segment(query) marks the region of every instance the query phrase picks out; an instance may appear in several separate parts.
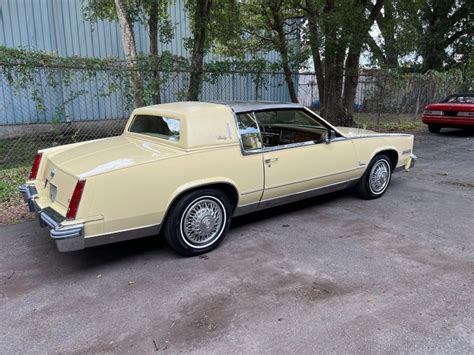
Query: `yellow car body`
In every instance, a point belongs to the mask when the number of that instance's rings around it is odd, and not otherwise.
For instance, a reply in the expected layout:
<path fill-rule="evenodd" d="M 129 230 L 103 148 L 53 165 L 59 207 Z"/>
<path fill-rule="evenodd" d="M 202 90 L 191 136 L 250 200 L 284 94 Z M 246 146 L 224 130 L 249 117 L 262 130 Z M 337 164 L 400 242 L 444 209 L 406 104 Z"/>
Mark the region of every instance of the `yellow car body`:
<path fill-rule="evenodd" d="M 232 215 L 237 216 L 301 199 L 353 186 L 365 173 L 372 159 L 381 152 L 390 157 L 393 171 L 409 169 L 417 159 L 413 154 L 413 136 L 406 134 L 382 134 L 354 128 L 334 127 L 301 105 L 272 103 L 225 103 L 181 102 L 143 107 L 134 110 L 121 136 L 55 147 L 42 150 L 35 177 L 28 181 L 20 189 L 31 210 L 37 212 L 41 225 L 49 227 L 60 251 L 70 251 L 101 244 L 158 234 L 170 210 L 183 194 L 206 187 L 220 189 L 227 195 L 232 207 Z M 252 115 L 258 111 L 267 112 L 272 110 L 303 110 L 304 114 L 315 118 L 327 131 L 323 141 L 307 141 L 268 147 L 263 145 L 244 148 L 242 133 L 236 118 L 242 112 Z M 147 116 L 167 117 L 179 121 L 179 139 L 172 140 L 130 131 L 134 118 Z M 78 181 L 85 181 L 74 218 L 66 218 Z M 249 135 L 253 139 L 259 135 Z"/>

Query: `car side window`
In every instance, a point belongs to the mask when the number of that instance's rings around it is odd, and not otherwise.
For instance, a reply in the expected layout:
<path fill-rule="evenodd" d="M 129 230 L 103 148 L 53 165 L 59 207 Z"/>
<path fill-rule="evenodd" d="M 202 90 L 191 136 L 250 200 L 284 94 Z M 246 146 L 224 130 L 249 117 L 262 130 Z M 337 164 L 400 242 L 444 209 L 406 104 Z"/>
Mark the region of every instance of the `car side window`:
<path fill-rule="evenodd" d="M 254 115 L 251 111 L 250 113 L 243 113 L 237 114 L 237 118 L 238 128 L 242 142 L 243 147 L 245 151 L 249 151 L 263 148 L 262 147 L 262 144 L 258 125 Z"/>
<path fill-rule="evenodd" d="M 162 116 L 144 115 L 136 115 L 129 129 L 130 132 L 143 134 L 153 136 L 175 142 L 179 141 L 180 135 L 180 121 L 177 119 Z"/>
<path fill-rule="evenodd" d="M 320 123 L 303 110 L 299 109 L 282 109 L 280 110 L 268 110 L 255 112 L 257 123 L 261 133 L 262 141 L 264 147 L 274 147 L 299 143 L 322 143 L 327 133 L 327 128 Z"/>

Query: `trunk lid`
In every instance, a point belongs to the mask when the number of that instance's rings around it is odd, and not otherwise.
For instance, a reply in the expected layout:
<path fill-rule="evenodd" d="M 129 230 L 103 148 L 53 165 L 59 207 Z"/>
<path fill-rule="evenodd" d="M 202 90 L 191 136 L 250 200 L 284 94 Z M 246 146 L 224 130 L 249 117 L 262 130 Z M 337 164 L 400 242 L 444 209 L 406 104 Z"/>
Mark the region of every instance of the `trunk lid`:
<path fill-rule="evenodd" d="M 474 104 L 464 103 L 437 103 L 435 104 L 430 104 L 425 107 L 426 110 L 430 110 L 449 111 L 453 111 L 457 112 L 462 111 L 473 112 L 474 110 Z"/>
<path fill-rule="evenodd" d="M 74 189 L 78 180 L 115 170 L 162 159 L 182 153 L 178 150 L 149 141 L 125 136 L 119 136 L 86 142 L 58 152 L 53 152 L 44 156 L 45 164 L 41 174 L 37 178 L 40 182 L 39 190 L 42 196 L 67 208 Z"/>
<path fill-rule="evenodd" d="M 443 112 L 443 116 L 454 117 L 458 116 L 459 111 L 460 112 L 474 112 L 474 104 L 464 103 L 439 103 L 435 104 L 430 104 L 425 107 L 425 110 L 437 111 L 441 111 Z"/>

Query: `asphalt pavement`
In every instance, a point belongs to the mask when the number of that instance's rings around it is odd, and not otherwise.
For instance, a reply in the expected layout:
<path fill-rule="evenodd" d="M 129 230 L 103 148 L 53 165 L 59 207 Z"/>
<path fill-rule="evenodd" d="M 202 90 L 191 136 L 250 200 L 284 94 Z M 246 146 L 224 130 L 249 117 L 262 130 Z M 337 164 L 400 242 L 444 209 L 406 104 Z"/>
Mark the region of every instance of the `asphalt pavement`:
<path fill-rule="evenodd" d="M 226 239 L 217 250 L 201 257 L 183 258 L 173 253 L 160 238 L 153 237 L 69 253 L 58 253 L 46 230 L 38 228 L 36 221 L 0 227 L 0 353 L 153 353 L 157 352 L 236 353 L 451 353 L 474 353 L 474 134 L 461 131 L 452 131 L 434 135 L 422 130 L 415 137 L 415 153 L 420 160 L 412 171 L 395 174 L 388 191 L 381 199 L 371 201 L 361 200 L 349 192 L 341 192 L 235 219 Z"/>

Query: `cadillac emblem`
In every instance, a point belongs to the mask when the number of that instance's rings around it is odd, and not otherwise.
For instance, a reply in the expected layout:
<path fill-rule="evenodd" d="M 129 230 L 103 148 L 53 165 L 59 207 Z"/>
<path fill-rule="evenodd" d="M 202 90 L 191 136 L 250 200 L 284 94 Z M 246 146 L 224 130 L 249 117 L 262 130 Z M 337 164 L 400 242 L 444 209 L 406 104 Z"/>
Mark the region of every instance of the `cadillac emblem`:
<path fill-rule="evenodd" d="M 53 179 L 56 173 L 56 172 L 53 168 L 50 172 L 50 180 Z"/>

